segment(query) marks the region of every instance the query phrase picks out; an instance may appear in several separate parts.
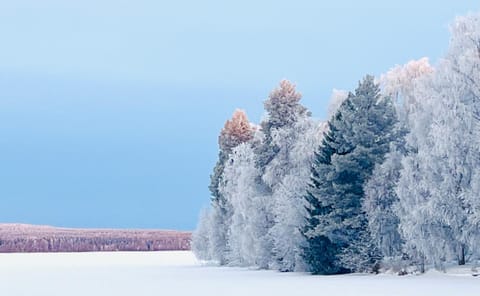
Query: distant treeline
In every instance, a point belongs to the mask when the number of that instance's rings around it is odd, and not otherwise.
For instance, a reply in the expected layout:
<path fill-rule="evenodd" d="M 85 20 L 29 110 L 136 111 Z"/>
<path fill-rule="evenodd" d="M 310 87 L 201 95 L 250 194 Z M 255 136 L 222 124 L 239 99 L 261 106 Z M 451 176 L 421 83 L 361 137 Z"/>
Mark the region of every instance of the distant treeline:
<path fill-rule="evenodd" d="M 110 230 L 104 229 L 98 230 L 70 229 L 58 228 L 43 226 L 37 226 L 10 224 L 0 225 L 0 252 L 78 252 L 101 251 L 151 251 L 174 250 L 190 250 L 191 233 L 187 232 L 183 232 L 158 230 Z"/>

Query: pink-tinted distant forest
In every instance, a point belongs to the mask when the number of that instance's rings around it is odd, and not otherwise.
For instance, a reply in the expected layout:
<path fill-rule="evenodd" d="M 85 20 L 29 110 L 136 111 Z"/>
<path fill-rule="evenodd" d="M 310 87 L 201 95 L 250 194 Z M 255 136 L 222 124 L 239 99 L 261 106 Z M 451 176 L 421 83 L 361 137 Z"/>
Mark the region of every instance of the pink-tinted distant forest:
<path fill-rule="evenodd" d="M 103 229 L 78 229 L 58 228 L 47 226 L 37 226 L 21 224 L 0 224 L 0 252 L 76 252 L 99 251 L 150 251 L 173 250 L 189 250 L 191 235 L 189 232 L 170 231 L 162 230 L 125 230 Z"/>

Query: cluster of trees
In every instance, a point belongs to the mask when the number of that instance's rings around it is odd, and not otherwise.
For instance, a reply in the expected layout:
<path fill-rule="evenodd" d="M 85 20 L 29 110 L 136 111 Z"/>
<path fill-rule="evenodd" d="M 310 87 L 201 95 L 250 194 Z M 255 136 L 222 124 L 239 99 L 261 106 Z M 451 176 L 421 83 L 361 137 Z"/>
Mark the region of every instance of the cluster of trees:
<path fill-rule="evenodd" d="M 219 138 L 220 154 L 212 176 L 210 188 L 212 195 L 211 207 L 202 214 L 193 239 L 193 249 L 199 258 L 233 266 L 253 266 L 284 271 L 308 271 L 318 274 L 332 274 L 350 272 L 377 272 L 381 269 L 413 270 L 424 271 L 427 265 L 440 269 L 454 260 L 459 264 L 480 260 L 480 14 L 458 17 L 451 26 L 452 35 L 448 52 L 434 69 L 426 58 L 393 68 L 378 79 L 367 75 L 353 92 L 335 91 L 329 111 L 331 117 L 326 123 L 313 120 L 309 111 L 300 103 L 301 97 L 291 82 L 282 81 L 264 103 L 266 116 L 259 126 L 250 123 L 243 111 L 237 110 L 222 130 Z"/>
<path fill-rule="evenodd" d="M 58 228 L 43 226 L 38 226 L 18 224 L 0 224 L 0 253 L 5 252 L 75 252 L 98 251 L 150 251 L 173 250 L 190 250 L 191 234 L 188 232 L 164 231 L 160 230 L 110 230 L 106 229 L 100 230 L 90 229 L 92 230 Z"/>

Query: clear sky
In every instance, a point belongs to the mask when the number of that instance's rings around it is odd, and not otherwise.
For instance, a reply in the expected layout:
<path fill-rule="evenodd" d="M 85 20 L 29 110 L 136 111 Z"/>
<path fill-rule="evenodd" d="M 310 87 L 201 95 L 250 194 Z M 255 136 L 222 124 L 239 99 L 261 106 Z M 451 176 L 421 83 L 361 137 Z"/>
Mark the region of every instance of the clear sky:
<path fill-rule="evenodd" d="M 252 121 L 259 122 L 263 113 L 263 100 L 283 77 L 294 81 L 304 96 L 304 103 L 317 118 L 324 118 L 327 101 L 333 88 L 351 90 L 366 73 L 378 75 L 395 65 L 426 56 L 434 63 L 445 51 L 449 41 L 448 24 L 455 16 L 480 9 L 477 1 L 455 0 L 420 1 L 416 0 L 388 1 L 363 0 L 307 1 L 210 1 L 84 0 L 80 1 L 50 0 L 0 0 L 0 221 L 30 223 L 74 227 L 154 228 L 194 229 L 200 208 L 209 205 L 208 177 L 217 158 L 217 135 L 236 107 L 244 108 Z"/>

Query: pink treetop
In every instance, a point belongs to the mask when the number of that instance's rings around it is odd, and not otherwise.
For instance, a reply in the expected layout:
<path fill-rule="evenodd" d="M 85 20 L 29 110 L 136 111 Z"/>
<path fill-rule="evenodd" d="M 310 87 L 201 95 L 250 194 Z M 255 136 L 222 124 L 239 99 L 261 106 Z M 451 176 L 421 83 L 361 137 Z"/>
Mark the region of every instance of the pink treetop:
<path fill-rule="evenodd" d="M 385 74 L 381 75 L 380 81 L 384 94 L 392 96 L 395 102 L 401 98 L 406 109 L 409 109 L 409 106 L 416 104 L 414 92 L 415 87 L 418 80 L 434 72 L 434 68 L 430 64 L 428 58 L 425 57 L 418 60 L 414 60 L 410 61 L 404 65 L 398 65 L 391 69 Z"/>
<path fill-rule="evenodd" d="M 254 130 L 248 119 L 246 114 L 243 110 L 237 109 L 233 114 L 232 119 L 226 121 L 225 125 L 220 134 L 219 139 L 219 145 L 221 150 L 229 153 L 234 148 L 242 143 L 249 141 L 253 138 Z"/>
<path fill-rule="evenodd" d="M 301 93 L 296 91 L 296 85 L 288 80 L 281 80 L 279 87 L 275 88 L 270 94 L 264 105 L 269 117 L 267 124 L 268 126 L 263 126 L 263 128 L 276 128 L 292 124 L 298 120 L 299 116 L 309 115 L 308 110 L 299 103 L 302 97 Z"/>

